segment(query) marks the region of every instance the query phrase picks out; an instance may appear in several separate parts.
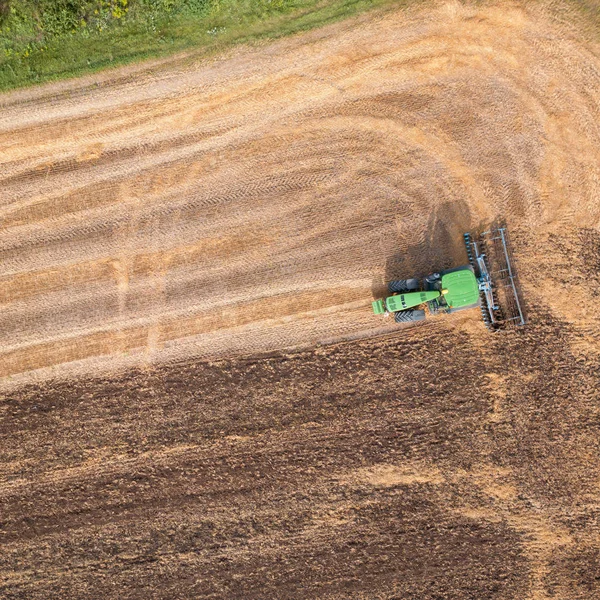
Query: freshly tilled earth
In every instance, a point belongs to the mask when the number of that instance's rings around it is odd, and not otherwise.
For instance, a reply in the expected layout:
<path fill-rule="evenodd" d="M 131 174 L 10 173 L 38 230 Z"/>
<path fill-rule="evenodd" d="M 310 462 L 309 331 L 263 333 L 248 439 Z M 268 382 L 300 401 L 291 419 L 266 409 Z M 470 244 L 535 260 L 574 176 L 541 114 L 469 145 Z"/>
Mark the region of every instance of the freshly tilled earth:
<path fill-rule="evenodd" d="M 560 3 L 463 5 L 452 2 L 374 14 L 262 47 L 241 49 L 211 61 L 188 56 L 0 96 L 0 378 L 0 597 L 6 598 L 282 598 L 523 599 L 600 597 L 599 438 L 600 324 L 595 300 L 600 292 L 600 49 L 579 14 Z M 370 304 L 389 281 L 465 263 L 462 233 L 493 222 L 507 223 L 529 325 L 491 335 L 474 309 L 405 328 L 371 315 Z"/>
<path fill-rule="evenodd" d="M 598 371 L 569 349 L 570 328 L 542 313 L 533 327 L 489 338 L 485 350 L 467 334 L 444 327 L 373 341 L 364 341 L 299 353 L 205 364 L 190 363 L 130 372 L 127 376 L 21 389 L 3 402 L 0 590 L 5 598 L 500 598 L 595 598 L 600 575 L 597 513 Z"/>

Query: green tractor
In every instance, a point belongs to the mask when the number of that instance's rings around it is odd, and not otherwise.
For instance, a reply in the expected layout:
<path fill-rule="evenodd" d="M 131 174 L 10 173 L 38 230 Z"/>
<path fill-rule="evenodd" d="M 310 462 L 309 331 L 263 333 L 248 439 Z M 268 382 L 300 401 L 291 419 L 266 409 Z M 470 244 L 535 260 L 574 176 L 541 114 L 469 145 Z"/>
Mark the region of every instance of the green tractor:
<path fill-rule="evenodd" d="M 372 303 L 374 314 L 379 315 L 392 313 L 396 322 L 401 323 L 424 320 L 426 315 L 425 306 L 432 315 L 442 312 L 450 313 L 479 306 L 483 319 L 488 329 L 495 330 L 512 325 L 525 325 L 525 320 L 519 297 L 516 277 L 510 261 L 506 231 L 503 227 L 490 230 L 475 236 L 470 233 L 465 233 L 464 238 L 469 264 L 428 275 L 421 281 L 416 278 L 392 281 L 387 285 L 391 295 L 384 299 L 377 300 Z M 494 263 L 494 271 L 489 267 Z"/>

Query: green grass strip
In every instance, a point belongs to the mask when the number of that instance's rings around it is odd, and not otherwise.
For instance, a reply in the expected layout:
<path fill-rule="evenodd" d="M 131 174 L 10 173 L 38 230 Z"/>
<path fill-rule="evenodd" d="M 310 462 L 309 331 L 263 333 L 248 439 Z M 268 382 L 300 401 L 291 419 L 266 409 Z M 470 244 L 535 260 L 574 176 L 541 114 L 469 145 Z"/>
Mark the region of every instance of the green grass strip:
<path fill-rule="evenodd" d="M 149 58 L 161 57 L 192 48 L 212 53 L 239 43 L 247 43 L 262 39 L 271 39 L 304 31 L 343 19 L 377 7 L 401 7 L 421 0 L 0 0 L 0 91 L 81 75 Z"/>

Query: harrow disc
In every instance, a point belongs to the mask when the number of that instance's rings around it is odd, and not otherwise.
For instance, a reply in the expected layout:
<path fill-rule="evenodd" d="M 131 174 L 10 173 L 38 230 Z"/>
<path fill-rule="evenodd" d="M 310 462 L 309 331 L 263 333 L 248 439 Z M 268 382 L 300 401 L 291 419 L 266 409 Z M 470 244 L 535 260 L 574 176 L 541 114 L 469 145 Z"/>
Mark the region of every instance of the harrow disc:
<path fill-rule="evenodd" d="M 473 254 L 473 248 L 471 236 L 469 233 L 465 233 L 464 236 L 464 240 L 468 259 L 471 266 L 475 267 L 475 264 Z"/>

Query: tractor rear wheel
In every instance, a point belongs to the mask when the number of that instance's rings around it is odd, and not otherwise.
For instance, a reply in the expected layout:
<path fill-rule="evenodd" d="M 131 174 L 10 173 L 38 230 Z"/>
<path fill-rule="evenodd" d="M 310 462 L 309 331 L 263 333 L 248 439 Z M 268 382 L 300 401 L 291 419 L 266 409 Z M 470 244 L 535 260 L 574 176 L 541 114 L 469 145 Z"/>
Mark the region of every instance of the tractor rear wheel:
<path fill-rule="evenodd" d="M 389 281 L 388 288 L 391 293 L 402 293 L 407 292 L 414 291 L 419 289 L 419 281 L 415 278 L 410 279 L 398 280 Z"/>
<path fill-rule="evenodd" d="M 426 319 L 424 310 L 409 309 L 404 311 L 394 312 L 394 318 L 396 323 L 400 323 L 416 321 L 420 321 Z"/>

